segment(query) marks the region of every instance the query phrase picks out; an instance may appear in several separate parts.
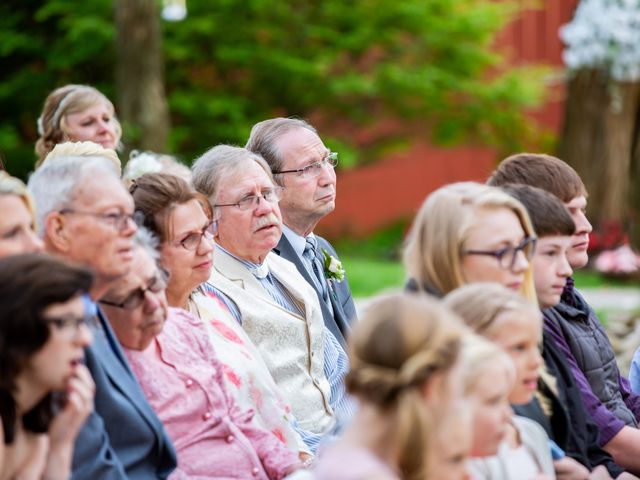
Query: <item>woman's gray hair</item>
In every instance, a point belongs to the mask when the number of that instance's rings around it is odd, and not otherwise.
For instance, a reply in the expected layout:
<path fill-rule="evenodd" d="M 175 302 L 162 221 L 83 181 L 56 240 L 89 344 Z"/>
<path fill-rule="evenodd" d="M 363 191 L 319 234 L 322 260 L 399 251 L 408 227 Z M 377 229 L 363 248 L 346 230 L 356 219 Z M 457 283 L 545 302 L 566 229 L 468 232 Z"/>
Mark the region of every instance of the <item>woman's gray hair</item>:
<path fill-rule="evenodd" d="M 159 242 L 157 238 L 150 230 L 143 226 L 139 225 L 136 233 L 133 238 L 134 245 L 145 251 L 158 267 L 160 267 L 160 261 Z"/>
<path fill-rule="evenodd" d="M 192 183 L 195 189 L 206 196 L 213 209 L 216 202 L 219 191 L 219 187 L 221 180 L 243 169 L 246 164 L 252 162 L 257 162 L 275 185 L 274 179 L 268 164 L 261 156 L 248 150 L 245 148 L 222 144 L 211 148 L 196 160 L 192 167 Z"/>
<path fill-rule="evenodd" d="M 32 196 L 36 205 L 38 232 L 41 237 L 44 232 L 45 219 L 51 212 L 61 210 L 72 204 L 78 187 L 90 176 L 102 177 L 111 176 L 119 181 L 120 179 L 111 160 L 103 157 L 89 157 L 69 156 L 71 157 L 58 158 L 53 162 L 48 162 L 32 174 L 28 182 L 28 189 Z"/>

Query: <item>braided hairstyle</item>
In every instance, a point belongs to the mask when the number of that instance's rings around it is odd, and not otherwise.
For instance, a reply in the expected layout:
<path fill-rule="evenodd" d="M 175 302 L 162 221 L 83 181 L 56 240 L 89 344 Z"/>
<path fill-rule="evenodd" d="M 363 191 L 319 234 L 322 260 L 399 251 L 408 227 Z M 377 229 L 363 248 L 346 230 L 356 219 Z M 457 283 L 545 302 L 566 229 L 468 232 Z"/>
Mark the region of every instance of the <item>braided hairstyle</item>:
<path fill-rule="evenodd" d="M 351 369 L 345 380 L 348 391 L 361 400 L 379 409 L 394 427 L 396 447 L 399 453 L 398 464 L 403 479 L 414 480 L 427 478 L 428 466 L 427 454 L 431 432 L 436 425 L 434 411 L 428 405 L 429 399 L 425 399 L 425 388 L 438 374 L 446 376 L 452 369 L 459 357 L 464 329 L 456 316 L 433 299 L 424 294 L 398 293 L 381 298 L 368 308 L 364 317 L 355 328 L 350 337 L 350 353 Z"/>

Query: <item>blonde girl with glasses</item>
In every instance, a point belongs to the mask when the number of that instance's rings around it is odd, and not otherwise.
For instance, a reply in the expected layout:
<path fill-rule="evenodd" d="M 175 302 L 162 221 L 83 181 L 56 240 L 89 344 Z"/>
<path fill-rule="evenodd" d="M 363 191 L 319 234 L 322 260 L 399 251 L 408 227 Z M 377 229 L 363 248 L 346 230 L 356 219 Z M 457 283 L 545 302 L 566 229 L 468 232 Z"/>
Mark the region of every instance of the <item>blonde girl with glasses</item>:
<path fill-rule="evenodd" d="M 482 281 L 493 281 L 520 293 L 532 301 L 536 300 L 530 261 L 535 245 L 535 234 L 525 208 L 515 199 L 497 188 L 471 182 L 461 182 L 442 187 L 427 197 L 417 214 L 407 239 L 404 255 L 404 265 L 409 278 L 410 289 L 429 292 L 441 296 L 467 283 Z"/>

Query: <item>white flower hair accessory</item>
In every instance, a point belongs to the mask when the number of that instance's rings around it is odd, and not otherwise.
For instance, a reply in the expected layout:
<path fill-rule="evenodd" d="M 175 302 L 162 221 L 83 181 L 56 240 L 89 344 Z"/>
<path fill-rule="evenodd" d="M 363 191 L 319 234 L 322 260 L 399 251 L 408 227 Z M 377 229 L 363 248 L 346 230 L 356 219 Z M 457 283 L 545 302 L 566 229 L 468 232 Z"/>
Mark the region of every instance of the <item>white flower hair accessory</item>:
<path fill-rule="evenodd" d="M 147 152 L 139 152 L 135 150 L 131 152 L 130 159 L 125 168 L 124 177 L 131 180 L 134 180 L 140 177 L 146 173 L 154 173 L 162 170 L 162 164 L 157 158 L 155 154 Z"/>
<path fill-rule="evenodd" d="M 343 267 L 341 262 L 335 257 L 329 254 L 329 253 L 326 249 L 322 248 L 322 250 L 324 261 L 324 273 L 327 279 L 336 280 L 334 281 L 340 282 L 344 279 L 345 275 L 345 271 Z"/>

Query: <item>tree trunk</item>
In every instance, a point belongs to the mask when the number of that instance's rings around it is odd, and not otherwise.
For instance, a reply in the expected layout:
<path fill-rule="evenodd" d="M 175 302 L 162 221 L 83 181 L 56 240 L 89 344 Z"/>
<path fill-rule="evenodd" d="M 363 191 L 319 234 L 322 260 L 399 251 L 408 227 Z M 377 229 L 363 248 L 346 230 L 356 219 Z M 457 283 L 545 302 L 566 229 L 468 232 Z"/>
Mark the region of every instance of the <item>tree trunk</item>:
<path fill-rule="evenodd" d="M 631 160 L 631 170 L 632 174 L 631 189 L 631 211 L 630 220 L 631 218 L 630 232 L 631 242 L 635 249 L 640 251 L 640 106 L 636 113 L 635 125 L 633 137 L 634 140 L 633 153 Z"/>
<path fill-rule="evenodd" d="M 118 112 L 123 124 L 125 142 L 128 149 L 137 148 L 159 152 L 165 152 L 169 127 L 168 109 L 164 86 L 164 67 L 161 47 L 162 43 L 159 16 L 156 6 L 156 0 L 115 0 L 116 34 L 117 51 L 116 78 L 118 94 Z"/>
<path fill-rule="evenodd" d="M 632 169 L 632 156 L 634 149 L 640 87 L 639 82 L 629 83 L 615 82 L 602 72 L 595 70 L 580 70 L 568 83 L 564 125 L 559 147 L 559 156 L 573 166 L 582 178 L 589 193 L 589 217 L 593 224 L 597 226 L 606 220 L 617 221 L 624 227 L 628 226 L 631 198 L 631 185 L 637 180 L 637 169 Z"/>
<path fill-rule="evenodd" d="M 631 191 L 630 184 L 635 177 L 631 169 L 631 160 L 634 142 L 635 121 L 638 110 L 638 95 L 640 91 L 640 84 L 636 82 L 612 82 L 609 87 L 610 99 L 609 108 L 604 110 L 606 143 L 605 148 L 605 173 L 601 182 L 603 203 L 601 211 L 602 218 L 615 220 L 626 224 L 630 213 Z"/>

